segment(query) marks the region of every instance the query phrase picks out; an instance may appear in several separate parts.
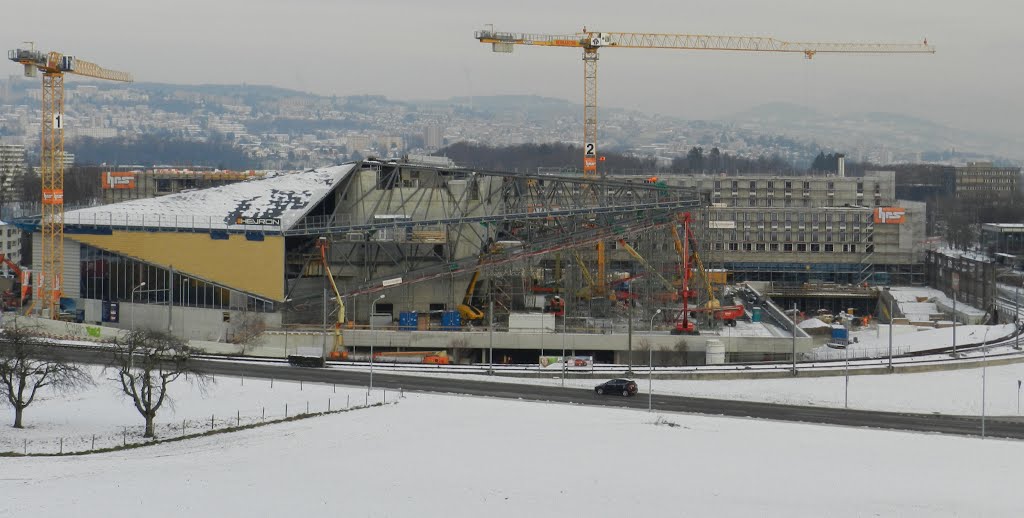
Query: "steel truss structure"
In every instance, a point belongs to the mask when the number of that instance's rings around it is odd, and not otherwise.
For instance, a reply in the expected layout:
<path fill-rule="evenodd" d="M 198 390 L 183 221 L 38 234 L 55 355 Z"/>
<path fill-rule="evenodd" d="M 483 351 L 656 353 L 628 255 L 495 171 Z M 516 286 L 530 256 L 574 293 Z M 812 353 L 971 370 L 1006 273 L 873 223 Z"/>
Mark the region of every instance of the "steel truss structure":
<path fill-rule="evenodd" d="M 287 231 L 288 299 L 311 302 L 321 296 L 319 285 L 301 280 L 322 278 L 323 272 L 315 259 L 315 240 L 322 236 L 328 237 L 331 274 L 337 279 L 342 294 L 347 297 L 370 294 L 407 285 L 484 270 L 523 271 L 563 250 L 592 248 L 599 243 L 637 236 L 673 223 L 675 214 L 701 206 L 704 202 L 695 190 L 627 180 L 430 167 L 413 164 L 368 161 L 338 187 L 333 208 L 325 207 Z"/>

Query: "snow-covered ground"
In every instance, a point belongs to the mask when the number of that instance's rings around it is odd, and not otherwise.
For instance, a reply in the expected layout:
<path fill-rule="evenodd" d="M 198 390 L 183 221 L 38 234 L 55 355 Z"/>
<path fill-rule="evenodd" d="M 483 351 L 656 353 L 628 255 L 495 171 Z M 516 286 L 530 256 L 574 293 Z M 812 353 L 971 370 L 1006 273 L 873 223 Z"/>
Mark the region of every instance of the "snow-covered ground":
<path fill-rule="evenodd" d="M 178 380 L 170 387 L 169 394 L 172 400 L 159 410 L 156 421 L 156 434 L 161 437 L 181 436 L 183 422 L 188 435 L 210 430 L 211 416 L 215 429 L 285 418 L 286 406 L 289 417 L 305 412 L 308 404 L 310 412 L 325 412 L 329 405 L 335 410 L 378 402 L 389 395 L 377 389 L 369 397 L 365 388 L 304 383 L 276 380 L 257 379 L 217 376 L 206 389 Z M 0 452 L 57 453 L 62 446 L 64 452 L 91 450 L 95 436 L 95 448 L 113 447 L 128 442 L 143 442 L 144 421 L 127 397 L 121 393 L 119 385 L 109 379 L 113 374 L 97 367 L 90 367 L 96 385 L 83 391 L 63 396 L 55 396 L 46 389 L 41 390 L 36 400 L 24 411 L 24 429 L 13 429 L 13 408 L 0 403 Z"/>
<path fill-rule="evenodd" d="M 935 350 L 954 346 L 954 327 L 936 329 L 897 325 L 893 327 L 893 348 L 896 355 Z M 1015 334 L 1015 324 L 1003 325 L 955 325 L 955 342 L 957 346 L 979 345 L 1009 339 Z M 887 356 L 889 343 L 888 326 L 883 324 L 876 330 L 862 330 L 851 333 L 851 340 L 856 336 L 857 342 L 849 345 L 849 358 L 876 358 Z M 822 345 L 809 353 L 810 359 L 841 359 L 845 353 Z"/>
<path fill-rule="evenodd" d="M 463 397 L 408 394 L 396 404 L 132 450 L 79 457 L 7 458 L 0 461 L 0 515 L 41 517 L 316 516 L 533 517 L 556 516 L 1021 516 L 1024 506 L 1018 496 L 1019 467 L 1024 461 L 1024 446 L 1019 442 L 699 416 L 651 414 L 641 411 Z"/>

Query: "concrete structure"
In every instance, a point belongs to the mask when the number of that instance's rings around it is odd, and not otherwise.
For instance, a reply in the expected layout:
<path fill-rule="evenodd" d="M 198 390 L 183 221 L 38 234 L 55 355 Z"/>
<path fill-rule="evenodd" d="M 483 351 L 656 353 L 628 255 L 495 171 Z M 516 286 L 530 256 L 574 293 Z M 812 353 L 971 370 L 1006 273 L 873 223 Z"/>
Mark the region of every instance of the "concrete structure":
<path fill-rule="evenodd" d="M 189 339 L 230 341 L 256 327 L 300 326 L 315 329 L 339 319 L 319 251 L 323 241 L 330 275 L 345 295 L 346 344 L 359 345 L 377 335 L 359 333 L 372 314 L 384 316 L 384 327 L 404 311 L 419 311 L 425 324 L 456 308 L 485 253 L 487 274 L 471 303 L 486 308 L 485 297 L 495 302 L 497 323 L 504 326 L 508 313 L 529 309 L 528 302 L 537 298 L 527 284 L 545 256 L 570 247 L 583 247 L 619 237 L 637 238 L 672 221 L 672 214 L 697 207 L 701 200 L 691 191 L 607 179 L 599 201 L 592 183 L 579 176 L 529 175 L 450 168 L 447 158 L 419 160 L 367 161 L 290 174 L 270 174 L 242 182 L 66 212 L 63 286 L 64 309 L 81 311 L 84 322 L 166 329 Z M 608 359 L 626 342 L 608 339 Z M 24 220 L 18 223 L 37 232 L 38 221 Z M 462 342 L 436 344 L 464 350 Z M 533 340 L 522 337 L 521 343 L 530 348 Z"/>
<path fill-rule="evenodd" d="M 705 262 L 730 270 L 734 281 L 768 281 L 791 284 L 813 283 L 868 284 L 920 284 L 924 282 L 923 258 L 926 216 L 926 204 L 895 199 L 895 172 L 874 170 L 862 177 L 810 176 L 764 177 L 696 176 L 667 179 L 671 183 L 695 188 L 710 198 L 711 205 L 705 212 L 693 214 L 706 229 L 702 242 Z"/>
<path fill-rule="evenodd" d="M 991 257 L 981 253 L 945 249 L 941 250 L 927 250 L 926 255 L 926 267 L 928 286 L 940 290 L 948 296 L 958 301 L 987 311 L 993 308 L 997 293 L 996 278 L 1000 271 L 999 267 Z"/>

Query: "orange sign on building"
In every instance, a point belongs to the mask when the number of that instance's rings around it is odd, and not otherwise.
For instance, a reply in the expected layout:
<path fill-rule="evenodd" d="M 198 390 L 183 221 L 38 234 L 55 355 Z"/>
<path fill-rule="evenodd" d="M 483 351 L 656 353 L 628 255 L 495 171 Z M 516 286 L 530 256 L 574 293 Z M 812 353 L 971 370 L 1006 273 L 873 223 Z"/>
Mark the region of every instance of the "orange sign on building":
<path fill-rule="evenodd" d="M 135 184 L 136 180 L 135 173 L 129 172 L 104 172 L 102 175 L 102 189 L 135 189 L 136 185 Z"/>
<path fill-rule="evenodd" d="M 875 209 L 873 219 L 875 224 L 901 224 L 905 222 L 905 208 L 887 207 L 879 207 Z"/>

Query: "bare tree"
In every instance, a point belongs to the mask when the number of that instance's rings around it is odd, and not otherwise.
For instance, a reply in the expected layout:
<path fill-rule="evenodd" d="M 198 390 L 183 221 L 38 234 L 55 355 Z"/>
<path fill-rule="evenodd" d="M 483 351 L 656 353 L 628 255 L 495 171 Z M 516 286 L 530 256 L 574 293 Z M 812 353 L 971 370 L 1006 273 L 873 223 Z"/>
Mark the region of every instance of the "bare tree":
<path fill-rule="evenodd" d="M 49 349 L 55 345 L 50 341 L 34 335 L 31 328 L 19 327 L 15 324 L 4 329 L 0 341 L 0 394 L 15 410 L 14 428 L 23 428 L 23 411 L 34 401 L 39 389 L 46 387 L 57 393 L 64 393 L 78 390 L 92 384 L 92 378 L 88 372 L 80 366 L 60 359 L 57 351 Z"/>
<path fill-rule="evenodd" d="M 208 377 L 197 372 L 192 361 L 192 351 L 183 340 L 164 332 L 152 330 L 135 330 L 123 337 L 116 339 L 113 344 L 114 360 L 111 367 L 117 371 L 117 377 L 113 380 L 119 382 L 124 394 L 131 398 L 136 409 L 145 418 L 145 430 L 144 437 L 155 437 L 154 428 L 154 420 L 160 407 L 170 399 L 168 393 L 170 384 L 181 378 L 205 388 Z"/>
<path fill-rule="evenodd" d="M 251 348 L 261 344 L 267 326 L 262 316 L 255 312 L 244 311 L 235 318 L 232 318 L 233 328 L 230 341 L 240 346 L 240 354 L 244 356 L 248 353 Z"/>

